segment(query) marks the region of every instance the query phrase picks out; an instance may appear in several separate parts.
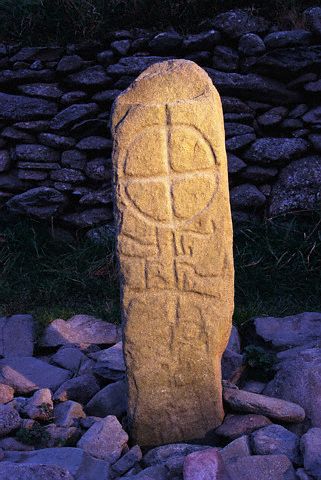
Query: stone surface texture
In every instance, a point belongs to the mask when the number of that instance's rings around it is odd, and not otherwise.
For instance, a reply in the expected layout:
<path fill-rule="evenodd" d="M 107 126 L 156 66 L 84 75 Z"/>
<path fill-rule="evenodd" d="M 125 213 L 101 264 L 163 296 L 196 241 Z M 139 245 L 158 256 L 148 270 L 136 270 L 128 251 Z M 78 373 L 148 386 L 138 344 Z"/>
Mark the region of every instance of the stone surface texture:
<path fill-rule="evenodd" d="M 118 234 L 118 252 L 123 280 L 122 295 L 124 326 L 124 350 L 128 373 L 129 398 L 128 403 L 129 424 L 133 438 L 141 445 L 152 445 L 200 438 L 223 421 L 220 360 L 230 335 L 233 306 L 233 272 L 231 219 L 229 203 L 222 109 L 219 96 L 205 72 L 191 61 L 167 61 L 150 67 L 116 100 L 113 112 L 113 132 L 115 145 L 113 155 L 115 174 L 117 181 L 116 189 Z"/>

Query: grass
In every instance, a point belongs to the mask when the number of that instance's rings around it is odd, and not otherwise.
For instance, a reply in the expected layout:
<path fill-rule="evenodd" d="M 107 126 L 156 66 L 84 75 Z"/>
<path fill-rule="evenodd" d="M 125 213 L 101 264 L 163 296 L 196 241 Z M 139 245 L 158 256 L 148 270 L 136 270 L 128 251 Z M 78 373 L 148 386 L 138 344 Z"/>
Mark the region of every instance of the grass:
<path fill-rule="evenodd" d="M 113 322 L 119 322 L 119 290 L 113 240 L 108 240 L 105 245 L 99 245 L 84 239 L 70 243 L 52 238 L 46 226 L 34 220 L 10 218 L 3 216 L 0 221 L 0 315 L 8 315 L 16 313 L 32 313 L 42 327 L 55 318 L 66 318 L 77 313 L 92 314 Z M 235 269 L 235 306 L 234 323 L 242 328 L 252 316 L 271 315 L 281 316 L 311 310 L 321 310 L 321 214 L 314 214 L 308 218 L 300 217 L 267 221 L 263 224 L 249 224 L 235 231 L 234 245 Z"/>
<path fill-rule="evenodd" d="M 0 21 L 1 27 L 0 40 L 5 41 L 22 42 L 26 44 L 45 44 L 49 42 L 56 42 L 60 43 L 87 40 L 99 40 L 104 41 L 108 35 L 108 31 L 124 28 L 141 27 L 165 29 L 171 26 L 183 32 L 195 30 L 200 22 L 207 18 L 211 18 L 218 13 L 233 8 L 247 8 L 256 13 L 262 13 L 288 28 L 301 24 L 301 13 L 305 7 L 315 5 L 315 0 L 248 0 L 152 0 L 88 0 L 0 0 Z"/>

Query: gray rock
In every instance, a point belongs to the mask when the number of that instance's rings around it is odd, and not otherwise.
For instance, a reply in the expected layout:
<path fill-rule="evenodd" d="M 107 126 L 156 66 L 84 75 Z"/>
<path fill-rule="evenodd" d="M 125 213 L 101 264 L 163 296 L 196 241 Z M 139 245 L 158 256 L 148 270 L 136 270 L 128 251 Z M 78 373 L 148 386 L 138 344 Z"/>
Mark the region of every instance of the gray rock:
<path fill-rule="evenodd" d="M 118 329 L 116 325 L 104 321 L 88 315 L 75 315 L 66 321 L 61 319 L 54 320 L 45 330 L 44 335 L 40 341 L 40 345 L 51 347 L 71 344 L 78 345 L 111 345 L 117 343 L 118 337 Z"/>
<path fill-rule="evenodd" d="M 232 38 L 238 38 L 247 33 L 263 33 L 267 31 L 269 27 L 269 22 L 265 19 L 261 17 L 253 15 L 247 11 L 235 9 L 220 14 L 215 17 L 213 24 L 214 28 L 224 33 L 228 36 Z"/>
<path fill-rule="evenodd" d="M 109 206 L 104 208 L 93 208 L 77 213 L 66 214 L 62 218 L 65 224 L 69 225 L 71 227 L 81 228 L 94 227 L 92 226 L 103 224 L 113 219 L 113 213 L 112 208 L 113 207 Z"/>
<path fill-rule="evenodd" d="M 73 400 L 82 404 L 86 404 L 100 389 L 95 377 L 90 374 L 84 374 L 65 381 L 56 391 L 54 395 L 54 400 L 58 400 L 62 402 L 69 400 Z"/>
<path fill-rule="evenodd" d="M 247 209 L 255 207 L 256 208 L 262 207 L 266 203 L 266 198 L 258 189 L 255 185 L 249 184 L 244 184 L 234 187 L 230 192 L 230 199 L 232 207 L 242 209 Z"/>
<path fill-rule="evenodd" d="M 266 138 L 257 139 L 244 154 L 244 159 L 251 162 L 261 165 L 276 165 L 284 163 L 303 155 L 307 152 L 309 146 L 308 142 L 303 139 L 295 138 Z"/>
<path fill-rule="evenodd" d="M 41 132 L 49 128 L 49 120 L 36 120 L 32 121 L 33 120 L 29 121 L 18 122 L 13 125 L 16 128 L 33 132 Z"/>
<path fill-rule="evenodd" d="M 5 384 L 1 384 L 0 382 L 0 404 L 4 404 L 8 403 L 12 401 L 14 397 L 14 389 L 10 386 Z"/>
<path fill-rule="evenodd" d="M 264 53 L 266 49 L 265 44 L 262 39 L 257 35 L 252 33 L 249 33 L 242 35 L 239 40 L 238 48 L 239 50 L 243 55 L 252 56 L 258 55 Z"/>
<path fill-rule="evenodd" d="M 269 382 L 263 392 L 266 395 L 283 399 L 296 403 L 304 409 L 306 414 L 306 423 L 316 427 L 321 427 L 321 397 L 320 393 L 321 377 L 321 350 L 317 348 L 302 350 L 296 349 L 295 355 L 282 359 L 277 366 L 277 372 L 273 380 Z"/>
<path fill-rule="evenodd" d="M 36 187 L 25 192 L 14 196 L 6 203 L 7 208 L 14 213 L 31 215 L 43 219 L 47 219 L 58 214 L 62 209 L 65 203 L 65 198 L 63 194 L 52 188 L 48 187 Z"/>
<path fill-rule="evenodd" d="M 274 179 L 278 173 L 278 169 L 273 167 L 264 167 L 252 165 L 246 167 L 241 173 L 241 177 L 247 181 L 254 182 L 252 183 L 259 184 L 268 182 Z"/>
<path fill-rule="evenodd" d="M 267 35 L 264 39 L 265 45 L 266 43 L 267 48 L 278 48 L 293 47 L 309 45 L 311 43 L 312 37 L 311 33 L 305 30 L 301 29 L 294 29 L 296 30 L 282 31 L 274 32 Z"/>
<path fill-rule="evenodd" d="M 38 140 L 43 144 L 53 148 L 62 149 L 71 148 L 75 145 L 76 141 L 71 137 L 69 137 L 58 135 L 51 133 L 40 133 L 38 137 Z"/>
<path fill-rule="evenodd" d="M 127 406 L 127 386 L 125 381 L 121 380 L 114 383 L 109 384 L 93 396 L 86 406 L 86 411 L 89 415 L 93 415 L 101 417 L 104 417 L 108 415 L 113 415 L 119 417 L 125 414 Z"/>
<path fill-rule="evenodd" d="M 209 447 L 205 445 L 197 445 L 181 443 L 174 443 L 153 448 L 146 453 L 143 458 L 143 464 L 146 466 L 165 465 L 169 459 L 186 457 L 190 453 L 208 449 Z"/>
<path fill-rule="evenodd" d="M 104 151 L 106 150 L 111 151 L 112 147 L 112 140 L 109 139 L 104 137 L 96 136 L 92 136 L 83 138 L 77 143 L 76 148 L 77 148 L 82 151 Z"/>
<path fill-rule="evenodd" d="M 21 424 L 21 419 L 19 413 L 10 405 L 5 405 L 1 404 L 0 407 L 0 438 L 9 434 L 13 431 L 18 429 Z"/>
<path fill-rule="evenodd" d="M 115 345 L 107 349 L 91 354 L 90 357 L 98 361 L 94 370 L 97 374 L 109 380 L 117 380 L 124 376 L 125 368 L 125 364 L 124 360 L 122 342 L 119 342 Z"/>
<path fill-rule="evenodd" d="M 7 139 L 13 142 L 31 143 L 35 143 L 36 141 L 34 136 L 26 132 L 13 127 L 6 127 L 1 133 L 1 137 L 5 139 Z"/>
<path fill-rule="evenodd" d="M 321 428 L 311 428 L 307 433 L 302 436 L 301 441 L 301 449 L 303 454 L 304 460 L 304 467 L 307 473 L 313 476 L 316 480 L 320 480 L 321 478 Z"/>
<path fill-rule="evenodd" d="M 25 96 L 13 95 L 1 92 L 0 95 L 0 103 L 1 119 L 8 121 L 14 121 L 16 122 L 30 120 L 34 120 L 38 118 L 46 118 L 56 114 L 57 110 L 57 106 L 56 103 L 42 99 L 34 98 L 30 98 Z"/>
<path fill-rule="evenodd" d="M 272 69 L 280 75 L 285 75 L 290 78 L 294 75 L 312 68 L 318 68 L 321 64 L 321 46 L 317 45 L 318 46 L 310 46 L 290 48 L 283 48 L 272 50 L 257 59 L 254 68 L 264 74 L 268 74 Z"/>
<path fill-rule="evenodd" d="M 89 117 L 97 113 L 98 107 L 96 103 L 85 103 L 83 104 L 78 104 L 72 105 L 61 111 L 53 118 L 50 125 L 53 130 L 60 130 L 65 129 L 70 127 L 81 120 Z"/>
<path fill-rule="evenodd" d="M 111 162 L 107 160 L 104 158 L 99 158 L 92 160 L 87 163 L 85 171 L 87 176 L 91 179 L 94 180 L 105 180 L 111 178 L 112 167 L 111 166 Z"/>
<path fill-rule="evenodd" d="M 184 39 L 183 46 L 184 50 L 188 52 L 192 52 L 204 50 L 212 50 L 214 46 L 220 42 L 221 38 L 221 34 L 217 31 L 212 29 L 212 30 L 204 32 L 198 33 L 200 34 L 189 35 Z"/>
<path fill-rule="evenodd" d="M 73 86 L 83 88 L 100 88 L 105 86 L 111 83 L 111 79 L 106 73 L 105 69 L 99 65 L 95 65 L 97 66 L 92 66 L 78 72 L 70 74 L 66 79 L 67 82 Z"/>
<path fill-rule="evenodd" d="M 246 456 L 251 456 L 251 451 L 250 447 L 249 438 L 246 434 L 236 439 L 231 442 L 226 446 L 220 452 L 224 462 L 226 464 L 232 460 L 239 457 Z"/>
<path fill-rule="evenodd" d="M 121 90 L 113 89 L 115 90 L 106 90 L 95 94 L 92 98 L 95 102 L 111 105 L 113 102 L 121 92 Z"/>
<path fill-rule="evenodd" d="M 72 92 L 67 92 L 60 98 L 60 102 L 61 104 L 66 106 L 81 102 L 84 102 L 87 98 L 87 93 L 83 91 L 70 91 Z"/>
<path fill-rule="evenodd" d="M 321 331 L 321 313 L 315 312 L 305 312 L 300 314 L 284 317 L 260 317 L 255 319 L 254 322 L 256 332 L 265 342 L 271 342 L 274 347 L 279 347 L 283 349 L 293 346 L 302 346 L 308 344 L 318 345 L 320 341 Z"/>
<path fill-rule="evenodd" d="M 240 354 L 227 348 L 224 353 L 222 357 L 222 379 L 227 380 L 233 381 L 234 376 L 239 372 L 244 362 L 243 355 Z"/>
<path fill-rule="evenodd" d="M 70 168 L 62 168 L 51 172 L 50 176 L 51 180 L 57 181 L 60 182 L 67 182 L 73 184 L 83 183 L 85 181 L 85 177 L 83 173 L 78 170 L 77 170 Z"/>
<path fill-rule="evenodd" d="M 246 103 L 235 97 L 226 96 L 222 96 L 221 98 L 224 114 L 229 113 L 252 113 L 252 110 Z M 231 125 L 229 123 L 226 129 L 226 130 L 231 129 Z M 244 133 L 250 133 L 248 132 L 241 132 Z"/>
<path fill-rule="evenodd" d="M 213 480 L 229 480 L 230 478 L 227 473 L 222 458 L 218 449 L 216 448 L 209 448 L 203 451 L 193 452 L 185 457 L 183 470 L 184 480 L 194 480 L 205 479 L 207 478 Z"/>
<path fill-rule="evenodd" d="M 62 57 L 57 66 L 56 69 L 57 72 L 66 74 L 74 72 L 80 69 L 85 63 L 83 59 L 78 55 L 70 55 Z"/>
<path fill-rule="evenodd" d="M 60 158 L 60 154 L 53 149 L 47 146 L 38 144 L 21 144 L 16 146 L 15 151 L 15 156 L 17 160 L 35 162 L 58 162 Z"/>
<path fill-rule="evenodd" d="M 62 427 L 52 423 L 45 427 L 45 432 L 46 438 L 44 446 L 48 448 L 66 446 L 75 446 L 81 436 L 81 429 L 74 426 L 70 427 Z"/>
<path fill-rule="evenodd" d="M 246 167 L 246 163 L 238 157 L 231 153 L 228 153 L 228 157 L 227 155 L 228 161 L 228 173 L 231 174 L 235 174 L 245 169 Z"/>
<path fill-rule="evenodd" d="M 33 392 L 41 388 L 49 388 L 52 390 L 56 390 L 70 376 L 70 372 L 50 365 L 42 361 L 32 357 L 6 357 L 0 361 L 0 382 L 12 386 L 16 392 L 21 394 Z"/>
<path fill-rule="evenodd" d="M 11 165 L 10 155 L 8 151 L 6 150 L 0 150 L 0 172 L 3 172 L 9 170 Z"/>
<path fill-rule="evenodd" d="M 229 442 L 243 435 L 247 435 L 258 429 L 266 426 L 271 424 L 271 421 L 266 417 L 262 415 L 251 414 L 247 415 L 243 415 L 227 414 L 222 424 L 214 432 L 225 441 Z"/>
<path fill-rule="evenodd" d="M 234 72 L 237 70 L 239 61 L 239 56 L 236 50 L 232 49 L 231 47 L 223 46 L 215 46 L 213 53 L 213 67 L 225 72 Z"/>
<path fill-rule="evenodd" d="M 114 198 L 114 194 L 112 188 L 108 189 L 107 188 L 101 191 L 96 191 L 87 193 L 80 198 L 79 203 L 81 205 L 91 206 L 100 205 L 108 205 L 112 203 Z"/>
<path fill-rule="evenodd" d="M 119 55 L 124 56 L 129 52 L 131 45 L 131 41 L 127 39 L 123 39 L 125 40 L 117 40 L 111 43 L 110 47 L 115 53 Z"/>
<path fill-rule="evenodd" d="M 53 404 L 51 391 L 47 388 L 43 388 L 35 392 L 32 397 L 31 397 L 23 408 L 23 412 L 30 418 L 36 420 L 44 421 L 48 421 L 52 419 L 53 413 Z"/>
<path fill-rule="evenodd" d="M 308 111 L 302 117 L 304 122 L 308 124 L 313 124 L 311 125 L 317 124 L 317 125 L 321 123 L 321 107 L 317 107 Z"/>
<path fill-rule="evenodd" d="M 0 356 L 6 357 L 11 356 L 32 356 L 33 352 L 35 337 L 35 323 L 33 317 L 30 315 L 12 315 L 14 316 L 0 318 Z"/>
<path fill-rule="evenodd" d="M 17 464 L 5 461 L 0 463 L 0 475 L 2 480 L 42 480 L 46 477 L 46 480 L 74 480 L 74 478 L 67 469 L 59 467 L 54 465 L 50 466 L 46 465 L 33 465 Z"/>
<path fill-rule="evenodd" d="M 73 401 L 69 400 L 62 403 L 56 405 L 54 409 L 54 419 L 56 426 L 67 427 L 75 426 L 75 421 L 87 417 L 83 409 L 81 404 Z"/>
<path fill-rule="evenodd" d="M 266 383 L 254 380 L 249 380 L 243 385 L 242 389 L 246 391 L 259 394 L 262 393 L 266 385 Z"/>
<path fill-rule="evenodd" d="M 34 97 L 38 97 L 48 99 L 58 99 L 63 95 L 63 91 L 59 88 L 59 84 L 55 83 L 56 84 L 38 83 L 34 83 L 32 84 L 27 84 L 19 86 L 18 89 L 21 92 L 29 96 Z"/>
<path fill-rule="evenodd" d="M 61 160 L 61 162 L 63 166 L 72 168 L 82 170 L 85 168 L 86 162 L 86 154 L 83 153 L 76 150 L 66 150 L 66 151 L 62 153 Z"/>
<path fill-rule="evenodd" d="M 51 361 L 61 367 L 74 372 L 78 372 L 80 368 L 82 362 L 86 360 L 87 358 L 80 349 L 74 346 L 70 345 L 64 345 L 51 357 Z"/>
<path fill-rule="evenodd" d="M 301 210 L 317 210 L 320 203 L 321 181 L 321 166 L 320 157 L 316 156 L 310 156 L 292 162 L 282 170 L 272 190 L 271 201 L 269 210 L 270 216 L 286 213 L 290 211 Z"/>
<path fill-rule="evenodd" d="M 97 60 L 98 62 L 103 64 L 103 65 L 107 66 L 113 63 L 114 59 L 114 54 L 112 50 L 106 50 L 97 54 Z"/>
<path fill-rule="evenodd" d="M 304 85 L 304 89 L 306 92 L 315 93 L 320 93 L 321 91 L 321 80 L 317 80 L 319 81 L 315 81 L 309 82 Z"/>
<path fill-rule="evenodd" d="M 223 72 L 210 68 L 206 68 L 206 70 L 221 95 L 233 95 L 260 101 L 264 98 L 268 98 L 272 104 L 286 104 L 295 102 L 299 100 L 299 97 L 297 93 L 290 90 L 282 83 L 256 74 L 241 74 L 237 73 Z"/>
<path fill-rule="evenodd" d="M 5 461 L 14 462 L 24 467 L 28 466 L 37 466 L 37 467 L 46 465 L 60 467 L 69 471 L 72 476 L 76 480 L 88 480 L 109 479 L 109 463 L 93 458 L 81 449 L 68 447 L 62 447 L 58 448 L 46 448 L 34 451 L 35 452 L 5 452 Z M 30 479 L 35 480 L 32 476 Z M 41 480 L 44 478 L 42 475 Z"/>
<path fill-rule="evenodd" d="M 130 470 L 135 470 L 134 471 L 133 474 L 130 474 L 131 471 L 130 471 L 123 477 L 129 480 L 167 480 L 168 478 L 168 470 L 165 466 L 159 465 L 157 466 L 149 467 L 143 470 L 138 473 L 136 468 Z M 171 479 L 174 480 L 176 479 Z"/>
<path fill-rule="evenodd" d="M 243 148 L 251 143 L 256 140 L 256 135 L 251 133 L 249 134 L 239 135 L 228 139 L 227 141 L 226 139 L 226 149 L 230 152 L 236 152 L 243 149 Z"/>
<path fill-rule="evenodd" d="M 293 118 L 296 119 L 302 117 L 309 109 L 309 107 L 305 104 L 300 104 L 298 105 L 292 109 L 290 111 L 288 114 L 289 118 Z"/>
<path fill-rule="evenodd" d="M 306 473 L 304 469 L 300 468 L 296 470 L 296 473 L 298 480 L 313 480 L 311 476 Z"/>
<path fill-rule="evenodd" d="M 232 479 L 245 480 L 251 480 L 255 479 L 264 480 L 296 480 L 296 476 L 291 461 L 284 455 L 256 455 L 252 456 L 244 456 L 236 459 L 226 465 L 227 470 Z"/>
<path fill-rule="evenodd" d="M 9 59 L 11 63 L 20 62 L 31 62 L 37 60 L 48 62 L 54 61 L 58 60 L 63 52 L 63 47 L 48 46 L 43 47 L 23 47 Z"/>
<path fill-rule="evenodd" d="M 18 68 L 13 70 L 0 70 L 0 84 L 2 87 L 10 87 L 24 83 L 39 82 L 49 83 L 55 80 L 53 71 L 49 69 L 42 69 L 42 67 L 38 62 L 39 69 L 31 68 L 25 68 L 26 64 L 21 65 L 22 68 Z M 21 98 L 26 98 L 25 96 Z"/>
<path fill-rule="evenodd" d="M 4 450 L 5 451 L 32 451 L 36 448 L 35 447 L 30 445 L 25 444 L 17 440 L 16 438 L 12 437 L 7 437 L 0 439 L 0 449 Z"/>
<path fill-rule="evenodd" d="M 299 436 L 291 432 L 280 425 L 270 425 L 251 433 L 251 444 L 255 455 L 276 455 L 283 454 L 287 456 L 293 463 L 297 464 L 300 462 L 299 453 Z"/>
<path fill-rule="evenodd" d="M 231 331 L 230 336 L 227 347 L 226 348 L 237 353 L 240 353 L 241 351 L 241 341 L 239 333 L 237 327 L 236 328 L 233 324 Z"/>
<path fill-rule="evenodd" d="M 156 63 L 171 59 L 169 57 L 151 56 L 133 56 L 131 57 L 125 57 L 120 59 L 118 63 L 108 66 L 106 70 L 107 74 L 116 75 L 128 75 L 135 76 L 139 75 L 143 71 L 150 66 Z"/>
<path fill-rule="evenodd" d="M 310 134 L 308 138 L 311 143 L 316 151 L 319 153 L 321 152 L 321 134 Z"/>
<path fill-rule="evenodd" d="M 283 119 L 286 115 L 288 111 L 285 107 L 276 107 L 270 110 L 269 110 L 258 117 L 257 120 L 260 125 L 264 127 L 271 127 L 279 124 Z"/>
<path fill-rule="evenodd" d="M 303 16 L 305 20 L 307 26 L 312 32 L 318 36 L 321 36 L 321 7 L 314 7 L 307 9 L 303 12 Z"/>
<path fill-rule="evenodd" d="M 60 169 L 60 167 L 59 163 L 55 162 L 54 163 L 50 162 L 37 162 L 21 161 L 17 161 L 17 166 L 19 169 L 36 171 L 41 170 L 43 174 L 44 173 L 45 173 L 45 177 L 43 178 L 47 178 L 48 174 L 48 172 L 46 171 Z"/>
<path fill-rule="evenodd" d="M 114 473 L 118 475 L 122 475 L 135 466 L 135 464 L 141 460 L 142 458 L 142 453 L 140 447 L 137 445 L 133 447 L 127 452 L 118 460 L 113 464 L 111 468 Z"/>
<path fill-rule="evenodd" d="M 165 54 L 176 53 L 182 44 L 183 38 L 177 32 L 173 31 L 163 32 L 156 35 L 155 37 L 151 39 L 148 46 L 150 51 L 155 54 Z"/>
<path fill-rule="evenodd" d="M 77 446 L 93 456 L 107 461 L 112 463 L 118 460 L 127 445 L 128 437 L 127 433 L 123 429 L 115 416 L 108 416 L 103 419 L 94 423 L 78 442 Z"/>

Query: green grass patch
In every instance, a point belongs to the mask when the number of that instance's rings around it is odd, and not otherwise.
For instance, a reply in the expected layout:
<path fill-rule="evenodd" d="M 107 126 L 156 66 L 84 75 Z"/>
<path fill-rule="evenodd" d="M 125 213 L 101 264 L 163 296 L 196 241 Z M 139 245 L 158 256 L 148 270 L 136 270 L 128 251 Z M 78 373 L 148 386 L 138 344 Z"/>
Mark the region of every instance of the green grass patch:
<path fill-rule="evenodd" d="M 46 226 L 34 220 L 3 217 L 0 220 L 0 315 L 8 315 L 16 313 L 32 313 L 42 327 L 55 318 L 67 318 L 76 313 L 92 314 L 113 322 L 119 322 L 119 282 L 117 274 L 114 242 L 110 239 L 103 245 L 98 245 L 88 240 L 83 239 L 70 243 L 53 238 Z M 295 217 L 270 221 L 262 224 L 248 224 L 236 230 L 234 236 L 235 278 L 235 307 L 234 322 L 239 326 L 244 326 L 252 316 L 271 315 L 282 316 L 301 312 L 321 309 L 321 216 L 316 214 L 308 218 Z"/>

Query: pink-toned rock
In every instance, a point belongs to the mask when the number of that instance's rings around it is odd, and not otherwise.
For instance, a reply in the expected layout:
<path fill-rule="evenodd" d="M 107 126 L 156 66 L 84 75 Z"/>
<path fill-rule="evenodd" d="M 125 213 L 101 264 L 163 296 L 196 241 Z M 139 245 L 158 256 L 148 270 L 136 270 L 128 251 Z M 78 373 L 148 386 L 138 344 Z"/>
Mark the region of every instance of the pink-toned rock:
<path fill-rule="evenodd" d="M 227 473 L 222 459 L 218 449 L 214 448 L 210 448 L 205 450 L 189 454 L 185 459 L 183 469 L 184 480 L 231 480 Z"/>
<path fill-rule="evenodd" d="M 5 404 L 13 400 L 14 396 L 14 390 L 11 386 L 4 384 L 0 384 L 0 404 Z"/>
<path fill-rule="evenodd" d="M 247 415 L 240 415 L 228 414 L 225 418 L 223 423 L 215 431 L 216 434 L 224 440 L 231 441 L 243 435 L 249 434 L 258 429 L 266 426 L 272 423 L 268 418 L 262 415 L 251 414 Z"/>

